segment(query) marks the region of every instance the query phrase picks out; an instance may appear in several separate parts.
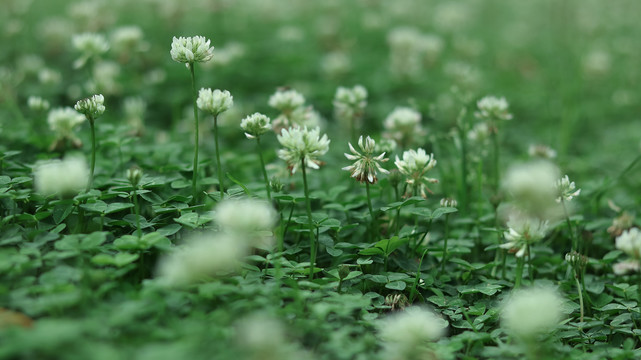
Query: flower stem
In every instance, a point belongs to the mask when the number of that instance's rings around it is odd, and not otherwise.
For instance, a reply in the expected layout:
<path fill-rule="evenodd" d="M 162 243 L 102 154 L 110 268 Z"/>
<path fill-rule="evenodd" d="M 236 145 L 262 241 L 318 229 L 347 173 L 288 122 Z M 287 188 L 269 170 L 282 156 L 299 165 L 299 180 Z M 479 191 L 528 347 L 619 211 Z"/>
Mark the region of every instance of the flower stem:
<path fill-rule="evenodd" d="M 570 219 L 565 202 L 563 198 L 561 198 L 561 202 L 564 212 L 566 223 L 567 226 L 570 233 L 571 239 L 571 250 L 574 251 L 579 252 L 578 245 L 572 225 Z"/>
<path fill-rule="evenodd" d="M 304 190 L 306 202 L 306 210 L 308 218 L 309 223 L 310 249 L 310 268 L 309 279 L 312 280 L 314 276 L 315 263 L 316 259 L 316 247 L 314 234 L 313 229 L 313 222 L 311 210 L 311 205 L 309 197 L 309 191 L 307 181 L 305 161 L 304 156 L 301 160 L 302 166 L 303 181 L 304 185 Z"/>
<path fill-rule="evenodd" d="M 397 236 L 399 235 L 400 225 L 399 223 L 400 219 L 400 207 L 396 209 L 395 224 L 395 235 Z M 395 197 L 395 201 L 398 202 L 400 201 L 400 198 L 397 186 L 394 186 Z"/>
<path fill-rule="evenodd" d="M 132 194 L 134 204 L 134 208 L 136 219 L 137 236 L 140 238 L 142 234 L 140 223 L 140 213 L 137 198 L 136 186 L 134 186 L 133 191 L 133 196 Z"/>
<path fill-rule="evenodd" d="M 579 297 L 580 311 L 580 322 L 584 322 L 584 305 L 581 285 L 579 281 L 579 276 L 577 272 L 575 270 L 575 276 L 574 276 L 577 287 Z"/>
<path fill-rule="evenodd" d="M 96 149 L 95 125 L 93 117 L 88 117 L 89 123 L 90 123 L 91 137 L 92 146 L 91 151 L 90 172 L 89 179 L 86 190 L 86 193 L 90 191 L 92 187 L 95 167 Z"/>
<path fill-rule="evenodd" d="M 260 137 L 258 136 L 256 137 L 257 145 L 257 149 L 260 161 L 266 188 L 268 200 L 271 201 L 271 197 L 270 186 L 267 174 L 263 157 L 260 144 Z"/>
<path fill-rule="evenodd" d="M 366 187 L 367 201 L 369 210 L 372 221 L 372 226 L 374 234 L 375 240 L 378 240 L 379 234 L 377 223 L 375 218 L 371 201 L 370 188 L 370 184 L 366 180 L 365 185 L 366 183 Z"/>
<path fill-rule="evenodd" d="M 198 174 L 198 164 L 199 142 L 199 123 L 197 103 L 197 95 L 195 83 L 195 78 L 194 63 L 188 63 L 191 75 L 192 91 L 193 109 L 195 125 L 195 131 L 194 138 L 195 144 L 193 165 L 192 188 L 192 202 L 196 203 L 196 199 L 198 194 L 197 184 Z"/>
<path fill-rule="evenodd" d="M 444 242 L 442 259 L 441 274 L 444 273 L 445 269 L 445 265 L 447 261 L 448 249 L 449 226 L 449 214 L 446 214 L 445 221 L 445 231 Z"/>
<path fill-rule="evenodd" d="M 531 251 L 529 243 L 527 245 L 527 254 L 528 268 L 528 272 L 530 280 L 531 285 L 533 285 L 534 281 L 533 274 L 533 268 L 531 258 Z"/>
<path fill-rule="evenodd" d="M 494 164 L 493 169 L 493 182 L 492 184 L 494 188 L 494 194 L 498 193 L 499 179 L 499 159 L 500 153 L 499 146 L 499 142 L 497 129 L 495 125 L 492 125 L 491 137 L 493 145 L 493 160 Z"/>
<path fill-rule="evenodd" d="M 214 120 L 215 142 L 215 146 L 217 166 L 217 171 L 219 179 L 220 198 L 223 199 L 224 191 L 223 176 L 219 148 L 219 133 L 217 123 L 218 115 L 214 115 Z"/>
<path fill-rule="evenodd" d="M 520 287 L 521 283 L 525 259 L 522 257 L 516 257 L 517 265 L 516 269 L 515 280 L 514 289 L 518 289 Z"/>

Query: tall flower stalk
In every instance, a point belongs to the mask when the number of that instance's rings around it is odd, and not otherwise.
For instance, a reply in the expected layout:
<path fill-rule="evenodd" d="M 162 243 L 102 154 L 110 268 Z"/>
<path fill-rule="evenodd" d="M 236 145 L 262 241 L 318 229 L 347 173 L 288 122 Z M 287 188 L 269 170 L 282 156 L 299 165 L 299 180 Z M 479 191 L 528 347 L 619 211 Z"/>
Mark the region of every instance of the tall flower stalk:
<path fill-rule="evenodd" d="M 241 128 L 245 131 L 245 136 L 249 139 L 256 139 L 257 151 L 261 164 L 261 168 L 263 175 L 268 199 L 271 201 L 270 183 L 267 174 L 264 160 L 260 144 L 260 136 L 269 131 L 272 127 L 270 118 L 260 113 L 255 113 L 241 120 Z"/>
<path fill-rule="evenodd" d="M 84 114 L 90 125 L 91 133 L 91 140 L 92 144 L 89 179 L 86 190 L 88 192 L 92 187 L 95 168 L 96 150 L 95 120 L 104 113 L 105 109 L 103 95 L 99 94 L 85 99 L 79 100 L 75 105 L 75 110 L 83 114 Z"/>
<path fill-rule="evenodd" d="M 139 239 L 142 235 L 142 232 L 140 224 L 140 211 L 138 202 L 137 197 L 137 189 L 139 184 L 142 177 L 142 171 L 138 166 L 134 166 L 127 170 L 126 175 L 128 180 L 132 186 L 133 190 L 132 191 L 132 196 L 134 205 L 134 209 L 136 218 L 136 228 L 137 228 L 136 232 Z"/>
<path fill-rule="evenodd" d="M 196 201 L 198 190 L 197 186 L 198 172 L 199 129 L 199 124 L 197 104 L 197 95 L 195 81 L 195 71 L 194 67 L 196 62 L 207 62 L 213 58 L 213 54 L 214 46 L 210 47 L 210 41 L 204 37 L 200 36 L 173 38 L 170 53 L 173 60 L 179 62 L 184 63 L 189 70 L 191 76 L 193 109 L 195 125 L 195 133 L 194 138 L 195 144 L 192 179 L 192 193 L 193 197 L 192 201 Z"/>
<path fill-rule="evenodd" d="M 202 88 L 200 89 L 196 103 L 198 108 L 212 115 L 214 119 L 215 144 L 216 158 L 216 164 L 219 181 L 220 199 L 223 200 L 224 190 L 224 186 L 223 179 L 224 179 L 220 157 L 219 144 L 218 116 L 229 109 L 233 106 L 233 98 L 228 90 L 214 90 Z"/>
<path fill-rule="evenodd" d="M 308 218 L 310 245 L 310 269 L 309 278 L 313 280 L 315 266 L 316 254 L 316 242 L 313 223 L 307 178 L 306 168 L 319 169 L 319 164 L 318 157 L 325 154 L 329 149 L 330 140 L 324 134 L 321 138 L 319 127 L 308 131 L 307 127 L 302 128 L 298 127 L 291 127 L 288 129 L 283 129 L 277 137 L 278 141 L 285 148 L 278 150 L 278 156 L 287 162 L 289 168 L 292 174 L 296 172 L 298 168 L 302 168 L 303 179 L 306 204 L 306 210 Z"/>

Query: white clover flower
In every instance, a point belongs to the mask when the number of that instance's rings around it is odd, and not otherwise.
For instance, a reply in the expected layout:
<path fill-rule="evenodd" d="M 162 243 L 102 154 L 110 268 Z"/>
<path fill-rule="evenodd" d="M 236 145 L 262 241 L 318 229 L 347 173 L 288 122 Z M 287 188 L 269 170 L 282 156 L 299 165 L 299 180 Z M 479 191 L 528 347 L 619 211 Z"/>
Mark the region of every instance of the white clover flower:
<path fill-rule="evenodd" d="M 580 194 L 581 189 L 574 190 L 576 187 L 574 182 L 570 182 L 569 178 L 566 174 L 564 177 L 558 180 L 555 184 L 559 196 L 556 199 L 557 203 L 560 203 L 562 201 L 571 201 L 572 199 Z"/>
<path fill-rule="evenodd" d="M 86 163 L 84 159 L 75 157 L 69 157 L 62 160 L 54 160 L 43 162 L 36 164 L 34 171 L 34 184 L 36 192 L 46 196 L 57 195 L 61 197 L 66 197 L 75 195 L 85 189 L 89 180 L 89 171 Z"/>
<path fill-rule="evenodd" d="M 344 153 L 345 157 L 350 160 L 357 160 L 353 165 L 341 168 L 351 172 L 351 176 L 360 182 L 366 182 L 374 185 L 377 181 L 377 171 L 388 174 L 390 172 L 382 167 L 379 162 L 384 162 L 389 159 L 384 158 L 386 152 L 384 152 L 377 156 L 373 156 L 376 144 L 374 140 L 368 136 L 363 143 L 363 136 L 360 136 L 358 142 L 359 147 L 362 152 L 362 154 L 355 150 L 351 143 L 348 143 L 350 150 L 352 154 Z"/>
<path fill-rule="evenodd" d="M 357 85 L 352 88 L 338 87 L 333 102 L 335 115 L 338 120 L 344 122 L 349 122 L 353 120 L 357 120 L 361 118 L 367 103 L 367 91 L 362 85 Z"/>
<path fill-rule="evenodd" d="M 427 309 L 416 306 L 411 306 L 402 311 L 387 317 L 379 322 L 378 327 L 379 336 L 383 340 L 386 353 L 393 354 L 400 359 L 420 358 L 414 356 L 421 353 L 425 345 L 430 342 L 435 341 L 444 335 L 448 326 L 448 322 L 431 311 Z"/>
<path fill-rule="evenodd" d="M 616 248 L 624 252 L 633 258 L 639 260 L 641 259 L 641 231 L 635 227 L 624 231 L 621 235 L 616 238 L 615 242 Z"/>
<path fill-rule="evenodd" d="M 613 265 L 613 270 L 614 274 L 619 275 L 625 275 L 631 273 L 638 273 L 641 269 L 641 265 L 638 260 L 630 259 L 628 260 L 619 262 Z"/>
<path fill-rule="evenodd" d="M 38 72 L 38 81 L 43 85 L 48 85 L 50 86 L 55 85 L 60 83 L 62 79 L 62 76 L 59 71 L 53 69 L 46 68 L 42 69 Z"/>
<path fill-rule="evenodd" d="M 392 29 L 388 34 L 387 40 L 390 50 L 389 56 L 390 70 L 394 76 L 406 79 L 410 79 L 421 75 L 423 68 L 427 65 L 433 64 L 439 56 L 443 48 L 443 42 L 438 36 L 421 34 L 417 29 L 406 27 L 400 27 Z"/>
<path fill-rule="evenodd" d="M 560 177 L 558 169 L 555 165 L 547 161 L 541 160 L 523 164 L 515 165 L 509 168 L 502 182 L 502 187 L 513 200 L 516 206 L 523 211 L 541 218 L 548 218 L 555 215 L 558 206 L 555 200 L 558 194 L 555 184 Z"/>
<path fill-rule="evenodd" d="M 467 136 L 468 140 L 476 144 L 485 144 L 489 140 L 490 132 L 488 125 L 484 121 L 479 123 L 475 124 L 473 128 L 468 132 Z"/>
<path fill-rule="evenodd" d="M 536 144 L 531 144 L 528 149 L 528 153 L 530 157 L 536 157 L 544 159 L 548 159 L 550 160 L 556 158 L 557 154 L 556 151 L 549 147 L 545 145 Z"/>
<path fill-rule="evenodd" d="M 270 118 L 260 113 L 255 113 L 251 115 L 246 117 L 242 120 L 240 125 L 242 130 L 245 132 L 245 136 L 250 139 L 256 138 L 262 135 L 272 129 L 271 121 Z"/>
<path fill-rule="evenodd" d="M 273 240 L 272 230 L 276 226 L 277 214 L 273 207 L 267 202 L 254 199 L 236 199 L 232 200 L 224 200 L 217 205 L 214 211 L 214 219 L 222 231 L 240 236 L 249 240 L 253 246 L 267 250 L 271 248 Z"/>
<path fill-rule="evenodd" d="M 197 107 L 203 111 L 208 112 L 215 116 L 216 116 L 230 109 L 233 105 L 233 98 L 228 90 L 224 90 L 222 91 L 217 89 L 212 91 L 211 89 L 207 88 L 201 88 L 197 100 Z"/>
<path fill-rule="evenodd" d="M 123 110 L 127 124 L 134 129 L 136 134 L 141 134 L 144 129 L 144 116 L 147 106 L 146 102 L 142 98 L 138 97 L 126 97 L 123 102 Z"/>
<path fill-rule="evenodd" d="M 532 244 L 543 239 L 546 235 L 549 229 L 549 225 L 548 221 L 543 221 L 537 218 L 528 217 L 521 214 L 511 215 L 507 223 L 508 229 L 504 234 L 505 241 L 507 242 L 499 246 L 514 253 L 516 257 L 522 257 L 528 254 L 528 247 Z"/>
<path fill-rule="evenodd" d="M 88 119 L 92 120 L 95 119 L 104 113 L 105 109 L 104 102 L 104 95 L 98 94 L 78 101 L 74 106 L 75 110 L 85 115 Z"/>
<path fill-rule="evenodd" d="M 346 53 L 342 51 L 334 51 L 324 55 L 321 59 L 320 63 L 320 67 L 323 73 L 327 76 L 331 78 L 337 78 L 349 72 L 352 66 L 350 57 Z"/>
<path fill-rule="evenodd" d="M 75 138 L 74 133 L 74 128 L 84 122 L 87 119 L 69 106 L 64 108 L 56 108 L 49 111 L 47 121 L 51 130 L 56 133 L 59 138 Z"/>
<path fill-rule="evenodd" d="M 432 193 L 426 185 L 430 183 L 437 183 L 438 180 L 431 178 L 425 177 L 425 173 L 433 168 L 437 163 L 433 154 L 427 154 L 424 149 L 420 148 L 417 150 L 409 150 L 404 152 L 402 156 L 402 161 L 397 155 L 396 157 L 395 164 L 401 174 L 406 175 L 406 183 L 410 185 L 410 190 L 414 193 L 418 193 L 425 198 L 427 198 L 426 191 Z M 413 194 L 408 191 L 408 192 L 405 196 L 409 196 Z"/>
<path fill-rule="evenodd" d="M 447 198 L 442 198 L 440 201 L 440 206 L 443 207 L 451 207 L 456 208 L 458 205 L 457 201 L 455 199 Z"/>
<path fill-rule="evenodd" d="M 144 50 L 149 47 L 143 40 L 143 32 L 139 26 L 123 26 L 122 27 L 116 28 L 111 35 L 111 42 L 115 50 L 125 55 L 130 51 Z"/>
<path fill-rule="evenodd" d="M 177 247 L 158 262 L 157 276 L 162 284 L 178 287 L 188 285 L 212 276 L 225 275 L 237 269 L 241 263 L 244 256 L 248 255 L 249 249 L 245 239 L 226 233 L 205 233 L 191 236 L 183 245 Z"/>
<path fill-rule="evenodd" d="M 110 94 L 118 93 L 120 89 L 120 85 L 118 78 L 121 72 L 121 67 L 118 63 L 111 61 L 102 61 L 95 64 L 92 70 L 93 77 L 87 83 L 86 87 L 87 91 L 96 93 L 100 92 Z"/>
<path fill-rule="evenodd" d="M 234 340 L 246 355 L 242 360 L 297 360 L 302 359 L 309 360 L 314 358 L 302 350 L 297 343 L 291 341 L 287 336 L 286 328 L 279 320 L 267 314 L 255 313 L 241 319 L 234 324 L 235 335 Z"/>
<path fill-rule="evenodd" d="M 133 166 L 126 170 L 126 177 L 132 185 L 132 186 L 137 187 L 138 183 L 139 184 L 143 174 L 142 169 L 137 166 Z"/>
<path fill-rule="evenodd" d="M 268 105 L 284 113 L 289 113 L 293 111 L 298 108 L 303 106 L 305 102 L 305 97 L 297 91 L 292 89 L 286 90 L 279 89 L 272 95 L 271 95 L 268 101 Z"/>
<path fill-rule="evenodd" d="M 485 120 L 508 120 L 512 119 L 512 114 L 510 114 L 508 109 L 509 105 L 504 97 L 498 98 L 494 96 L 486 96 L 477 102 L 478 111 L 474 113 L 476 117 Z"/>
<path fill-rule="evenodd" d="M 378 143 L 377 141 L 375 148 L 375 152 L 384 152 L 389 154 L 390 153 L 394 151 L 395 151 L 398 146 L 395 140 L 387 138 L 382 138 Z"/>
<path fill-rule="evenodd" d="M 194 36 L 192 37 L 178 37 L 180 38 L 173 37 L 170 52 L 171 56 L 174 61 L 189 64 L 197 62 L 209 62 L 213 57 L 214 46 L 210 46 L 210 40 L 202 36 Z"/>
<path fill-rule="evenodd" d="M 294 174 L 304 160 L 305 166 L 314 169 L 319 169 L 319 164 L 318 157 L 325 154 L 329 149 L 329 145 L 330 141 L 325 134 L 321 137 L 320 134 L 320 128 L 317 127 L 311 130 L 306 127 L 301 128 L 297 127 L 291 127 L 288 129 L 283 129 L 277 138 L 281 145 L 286 148 L 278 150 L 278 156 L 282 159 L 286 161 L 290 170 L 291 174 Z"/>
<path fill-rule="evenodd" d="M 416 136 L 423 136 L 423 131 L 420 124 L 421 120 L 421 114 L 415 110 L 407 107 L 397 107 L 387 116 L 384 122 L 384 126 L 386 130 L 386 136 L 391 138 L 398 142 L 402 146 L 408 146 Z"/>
<path fill-rule="evenodd" d="M 49 101 L 38 96 L 30 96 L 27 101 L 27 104 L 30 110 L 34 111 L 39 112 L 47 111 L 49 109 L 50 105 Z"/>
<path fill-rule="evenodd" d="M 562 312 L 563 300 L 555 288 L 544 287 L 533 287 L 535 288 L 524 289 L 513 291 L 501 307 L 501 325 L 513 335 L 521 339 L 526 340 L 533 341 L 540 335 L 545 335 L 556 329 L 562 319 Z"/>
<path fill-rule="evenodd" d="M 85 64 L 90 58 L 100 56 L 109 50 L 109 44 L 104 35 L 95 33 L 83 33 L 79 34 L 73 35 L 72 42 L 74 49 L 81 53 L 81 57 L 74 62 L 74 68 L 79 68 L 85 65 Z"/>

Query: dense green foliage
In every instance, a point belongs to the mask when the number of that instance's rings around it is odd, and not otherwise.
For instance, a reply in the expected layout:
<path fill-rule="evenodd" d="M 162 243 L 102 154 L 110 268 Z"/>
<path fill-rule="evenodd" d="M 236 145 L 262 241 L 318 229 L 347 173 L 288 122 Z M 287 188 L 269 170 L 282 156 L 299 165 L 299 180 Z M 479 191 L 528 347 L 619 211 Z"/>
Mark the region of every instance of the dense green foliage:
<path fill-rule="evenodd" d="M 424 344 L 429 358 L 448 359 L 631 359 L 641 357 L 641 274 L 615 275 L 611 267 L 627 256 L 614 245 L 622 230 L 637 226 L 634 215 L 639 203 L 639 108 L 641 4 L 635 1 L 384 1 L 225 0 L 205 1 L 31 1 L 7 0 L 0 15 L 0 309 L 0 358 L 41 359 L 203 359 L 392 359 L 380 333 L 381 320 L 414 304 L 428 307 L 449 324 L 444 337 Z M 225 181 L 225 198 L 267 198 L 262 161 L 273 184 L 270 195 L 278 220 L 273 235 L 284 244 L 252 249 L 239 270 L 170 288 L 158 277 L 158 263 L 195 234 L 220 233 L 216 210 L 220 180 Z M 501 248 L 507 226 L 501 211 L 511 198 L 497 183 L 513 164 L 527 161 L 530 144 L 544 144 L 556 150 L 554 162 L 582 191 L 571 203 L 569 216 L 552 219 L 544 239 L 531 245 L 528 264 Z M 395 170 L 394 159 L 406 150 L 424 148 L 438 161 L 427 176 L 439 179 L 425 199 L 416 191 L 405 194 L 404 178 L 397 185 L 381 172 L 377 183 L 365 186 L 340 169 L 353 163 L 343 155 L 361 134 L 381 141 L 386 116 L 401 105 L 420 112 L 424 132 L 387 154 L 383 168 Z M 276 152 L 282 147 L 273 131 L 260 136 L 260 159 L 254 139 L 247 139 L 240 127 L 241 119 L 257 111 L 275 119 L 280 115 L 267 101 L 279 86 L 297 89 L 320 116 L 321 132 L 331 139 L 328 153 L 319 157 L 321 169 L 291 174 Z M 95 119 L 97 143 L 96 167 L 91 190 L 72 196 L 46 196 L 34 189 L 37 162 L 79 153 L 90 159 L 92 139 L 86 120 L 62 141 L 48 128 L 48 111 L 27 105 L 30 97 L 39 96 L 53 108 L 70 106 L 94 94 L 104 94 L 105 113 Z M 194 119 L 190 71 L 169 56 L 173 36 L 205 36 L 215 48 L 212 63 L 195 64 L 195 88 L 228 89 L 235 104 L 217 120 L 220 153 L 216 153 L 213 116 L 201 111 L 198 192 L 192 193 Z M 561 323 L 533 344 L 519 339 L 501 325 L 501 306 L 520 279 L 522 286 L 555 286 L 563 299 Z M 474 142 L 468 135 L 477 123 L 477 101 L 488 94 L 506 98 L 513 118 L 497 125 L 498 166 L 494 166 L 491 142 Z M 363 85 L 369 92 L 361 126 L 353 134 L 336 118 L 332 104 L 338 86 Z M 408 27 L 422 39 L 418 67 L 394 64 L 393 32 Z M 72 35 L 87 32 L 103 33 L 110 43 L 109 51 L 85 59 L 72 45 Z M 565 258 L 573 242 L 588 262 L 577 276 Z M 138 26 L 143 36 L 118 47 L 116 34 L 124 26 Z M 133 186 L 126 172 L 134 165 L 143 170 L 139 185 Z M 147 106 L 142 112 L 127 110 L 127 104 L 140 98 Z M 578 288 L 584 288 L 585 315 L 582 320 Z M 307 212 L 305 186 L 309 187 L 312 225 Z M 439 203 L 442 198 L 457 198 L 457 206 Z M 613 220 L 627 216 L 629 221 L 613 226 Z M 217 172 L 217 154 L 223 171 Z"/>

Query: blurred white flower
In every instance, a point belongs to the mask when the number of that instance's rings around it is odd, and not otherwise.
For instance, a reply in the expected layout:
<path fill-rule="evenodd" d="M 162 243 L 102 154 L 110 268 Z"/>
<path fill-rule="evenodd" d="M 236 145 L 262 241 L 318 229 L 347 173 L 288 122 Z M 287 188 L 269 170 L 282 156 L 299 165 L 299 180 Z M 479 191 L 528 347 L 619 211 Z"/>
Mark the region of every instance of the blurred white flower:
<path fill-rule="evenodd" d="M 338 121 L 344 124 L 348 124 L 353 121 L 358 122 L 362 116 L 367 103 L 367 91 L 362 85 L 357 85 L 352 88 L 338 87 L 333 101 L 335 117 Z"/>
<path fill-rule="evenodd" d="M 405 147 L 411 144 L 414 138 L 424 135 L 424 132 L 420 124 L 421 122 L 421 114 L 417 111 L 411 108 L 405 107 L 397 107 L 387 116 L 384 122 L 385 132 L 384 136 L 394 139 L 401 147 Z"/>
<path fill-rule="evenodd" d="M 157 276 L 163 284 L 170 286 L 185 286 L 212 276 L 227 275 L 238 268 L 244 256 L 248 255 L 249 248 L 245 239 L 226 233 L 202 233 L 187 238 L 184 244 L 175 248 L 158 261 Z"/>
<path fill-rule="evenodd" d="M 277 214 L 273 207 L 267 202 L 261 200 L 251 199 L 234 199 L 230 200 L 225 200 L 219 203 L 214 210 L 214 219 L 222 231 L 231 234 L 248 239 L 253 246 L 263 249 L 269 250 L 272 246 L 273 238 L 272 232 L 277 220 Z"/>
<path fill-rule="evenodd" d="M 403 359 L 424 358 L 418 356 L 425 351 L 424 346 L 428 343 L 437 340 L 444 335 L 448 326 L 448 322 L 431 311 L 427 309 L 416 306 L 410 306 L 404 310 L 387 317 L 379 322 L 378 329 L 380 337 L 384 342 L 384 349 L 387 359 Z"/>
<path fill-rule="evenodd" d="M 558 168 L 553 164 L 547 161 L 540 160 L 532 162 L 511 166 L 505 175 L 502 183 L 502 187 L 511 198 L 515 206 L 522 211 L 532 216 L 536 216 L 543 219 L 548 219 L 557 215 L 558 207 L 556 200 L 558 193 L 555 185 L 560 176 Z"/>
<path fill-rule="evenodd" d="M 302 94 L 295 90 L 291 89 L 286 90 L 278 89 L 277 92 L 270 96 L 268 101 L 268 105 L 284 113 L 289 113 L 298 108 L 304 105 L 305 99 Z"/>
<path fill-rule="evenodd" d="M 83 33 L 79 34 L 73 35 L 72 40 L 72 44 L 75 50 L 81 53 L 81 57 L 74 61 L 74 68 L 80 68 L 85 65 L 88 60 L 93 57 L 97 57 L 108 51 L 110 47 L 108 42 L 104 35 L 96 33 Z"/>
<path fill-rule="evenodd" d="M 27 104 L 30 110 L 37 112 L 43 112 L 48 110 L 50 106 L 50 105 L 49 101 L 38 96 L 30 96 L 27 101 Z"/>
<path fill-rule="evenodd" d="M 477 102 L 478 111 L 475 112 L 475 116 L 480 119 L 493 121 L 500 120 L 508 120 L 512 119 L 512 114 L 510 114 L 508 109 L 509 105 L 504 97 L 498 98 L 494 96 L 486 96 Z"/>
<path fill-rule="evenodd" d="M 87 187 L 89 179 L 89 171 L 86 163 L 84 159 L 76 157 L 69 157 L 62 160 L 54 160 L 37 163 L 34 170 L 34 184 L 36 192 L 46 196 L 57 195 L 63 197 L 74 196 Z"/>
<path fill-rule="evenodd" d="M 545 145 L 537 144 L 531 144 L 528 149 L 528 153 L 530 157 L 546 159 L 550 160 L 556 158 L 557 154 L 555 150 Z"/>
<path fill-rule="evenodd" d="M 521 339 L 531 341 L 536 340 L 537 336 L 547 334 L 554 330 L 562 319 L 562 311 L 563 300 L 555 289 L 547 287 L 536 287 L 532 288 L 513 291 L 501 307 L 501 325 L 511 334 Z"/>
<path fill-rule="evenodd" d="M 641 232 L 638 228 L 634 227 L 626 230 L 620 235 L 615 239 L 616 248 L 624 252 L 633 258 L 638 260 L 641 259 Z"/>
<path fill-rule="evenodd" d="M 47 121 L 51 130 L 56 133 L 57 138 L 62 138 L 75 139 L 74 130 L 75 128 L 86 120 L 86 117 L 69 107 L 64 108 L 55 108 L 49 111 L 47 118 Z"/>

